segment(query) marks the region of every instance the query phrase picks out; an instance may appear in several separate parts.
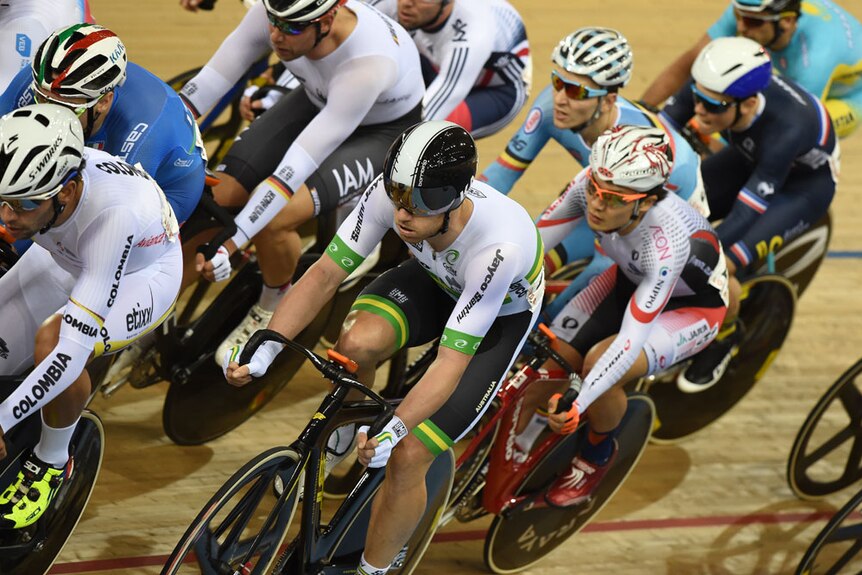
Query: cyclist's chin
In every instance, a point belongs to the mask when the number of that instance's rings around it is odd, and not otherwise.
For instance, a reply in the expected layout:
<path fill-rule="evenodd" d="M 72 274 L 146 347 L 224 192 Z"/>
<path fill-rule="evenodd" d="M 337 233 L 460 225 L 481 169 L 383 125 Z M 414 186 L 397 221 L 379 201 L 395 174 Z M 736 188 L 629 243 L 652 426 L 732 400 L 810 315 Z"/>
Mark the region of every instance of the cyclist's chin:
<path fill-rule="evenodd" d="M 302 55 L 298 54 L 292 50 L 283 49 L 273 46 L 273 50 L 278 58 L 283 61 L 291 61 L 296 59 Z"/>

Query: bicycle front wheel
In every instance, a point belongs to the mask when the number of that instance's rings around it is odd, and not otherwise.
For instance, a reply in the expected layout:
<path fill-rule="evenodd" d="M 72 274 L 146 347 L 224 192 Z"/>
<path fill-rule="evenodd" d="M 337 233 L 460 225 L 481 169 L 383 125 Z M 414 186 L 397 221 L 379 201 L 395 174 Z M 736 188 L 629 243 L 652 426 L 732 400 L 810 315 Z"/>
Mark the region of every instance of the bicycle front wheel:
<path fill-rule="evenodd" d="M 862 358 L 850 368 L 826 391 L 806 418 L 793 444 L 788 462 L 787 477 L 790 488 L 799 497 L 805 499 L 818 499 L 838 491 L 862 479 L 862 376 Z"/>
<path fill-rule="evenodd" d="M 859 511 L 862 506 L 862 492 L 859 492 L 838 511 L 818 535 L 806 552 L 796 572 L 797 575 L 839 575 L 843 573 L 862 573 L 862 524 Z"/>
<path fill-rule="evenodd" d="M 261 575 L 269 573 L 280 553 L 283 542 L 297 506 L 297 493 L 303 462 L 296 450 L 285 447 L 276 447 L 260 454 L 237 471 L 207 503 L 186 531 L 169 557 L 161 573 L 167 575 L 242 573 Z M 285 479 L 286 490 L 279 498 L 273 496 L 273 483 L 277 475 Z"/>

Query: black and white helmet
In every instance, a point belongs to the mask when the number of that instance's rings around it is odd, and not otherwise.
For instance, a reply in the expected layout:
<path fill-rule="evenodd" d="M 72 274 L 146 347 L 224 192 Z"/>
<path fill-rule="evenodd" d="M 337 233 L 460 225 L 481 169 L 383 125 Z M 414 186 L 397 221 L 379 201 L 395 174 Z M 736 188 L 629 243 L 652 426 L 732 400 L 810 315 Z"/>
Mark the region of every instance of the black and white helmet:
<path fill-rule="evenodd" d="M 51 198 L 58 193 L 72 172 L 79 169 L 82 163 L 84 140 L 81 124 L 77 117 L 70 109 L 52 104 L 34 104 L 17 109 L 0 118 L 0 197 L 8 199 L 23 199 L 42 200 Z"/>
<path fill-rule="evenodd" d="M 125 47 L 115 33 L 101 26 L 83 23 L 55 30 L 40 46 L 32 62 L 33 84 L 37 90 L 62 96 L 92 100 L 100 97 L 124 82 L 126 76 L 127 58 Z"/>
<path fill-rule="evenodd" d="M 615 29 L 596 27 L 586 27 L 575 31 L 561 40 L 552 53 L 552 62 L 571 73 L 588 77 L 601 86 L 611 88 L 620 88 L 625 86 L 632 77 L 633 54 L 625 37 Z"/>
<path fill-rule="evenodd" d="M 383 180 L 386 191 L 392 201 L 419 216 L 430 216 L 446 213 L 458 207 L 462 202 L 476 173 L 478 157 L 475 143 L 469 132 L 457 124 L 447 121 L 427 121 L 412 126 L 396 139 L 390 148 L 384 161 Z"/>
<path fill-rule="evenodd" d="M 625 125 L 615 127 L 601 134 L 592 147 L 590 158 L 590 169 L 597 179 L 640 192 L 655 192 L 663 186 L 670 175 L 673 163 L 673 155 L 670 138 L 664 130 L 654 127 Z"/>
<path fill-rule="evenodd" d="M 347 0 L 264 0 L 264 4 L 268 12 L 284 20 L 295 22 L 307 22 L 315 20 L 326 14 L 330 10 L 337 5 L 345 2 Z"/>

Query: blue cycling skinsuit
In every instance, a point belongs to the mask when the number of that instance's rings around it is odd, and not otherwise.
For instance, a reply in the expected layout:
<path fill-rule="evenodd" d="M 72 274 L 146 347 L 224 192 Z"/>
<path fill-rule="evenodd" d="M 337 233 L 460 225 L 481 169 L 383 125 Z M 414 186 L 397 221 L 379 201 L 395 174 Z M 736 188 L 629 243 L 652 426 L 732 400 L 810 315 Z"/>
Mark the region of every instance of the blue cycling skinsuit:
<path fill-rule="evenodd" d="M 788 45 L 780 50 L 768 49 L 772 60 L 773 69 L 795 81 L 810 92 L 820 97 L 830 114 L 839 137 L 847 136 L 857 127 L 862 119 L 862 24 L 845 10 L 830 0 L 804 0 L 801 5 L 801 12 L 796 29 Z M 737 27 L 732 4 L 709 29 L 707 33 L 712 39 L 737 35 Z"/>
<path fill-rule="evenodd" d="M 729 142 L 727 147 L 703 161 L 702 172 L 712 216 L 724 219 L 716 229 L 727 255 L 739 271 L 738 275 L 753 271 L 760 260 L 809 228 L 826 213 L 834 195 L 839 165 L 840 151 L 836 134 L 824 105 L 818 98 L 795 83 L 781 76 L 773 76 L 768 87 L 758 95 L 760 109 L 751 124 L 742 131 L 725 130 L 720 134 Z M 669 99 L 661 114 L 676 126 L 682 126 L 693 116 L 695 103 L 691 88 L 687 85 Z"/>
<path fill-rule="evenodd" d="M 195 121 L 177 94 L 164 82 L 143 68 L 130 62 L 127 67 L 126 81 L 114 89 L 114 100 L 103 124 L 98 132 L 91 135 L 85 142 L 87 146 L 106 151 L 133 165 L 139 163 L 157 182 L 164 192 L 179 222 L 186 222 L 198 203 L 204 186 L 206 156 Z M 33 103 L 31 68 L 27 67 L 19 72 L 0 98 L 0 115 L 19 107 Z"/>

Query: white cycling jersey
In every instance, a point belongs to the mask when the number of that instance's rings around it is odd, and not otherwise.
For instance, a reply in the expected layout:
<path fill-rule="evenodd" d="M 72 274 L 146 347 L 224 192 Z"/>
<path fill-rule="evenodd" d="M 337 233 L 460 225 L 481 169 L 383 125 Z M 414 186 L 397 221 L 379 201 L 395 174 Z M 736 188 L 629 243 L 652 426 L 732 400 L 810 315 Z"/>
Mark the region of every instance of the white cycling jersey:
<path fill-rule="evenodd" d="M 675 194 L 669 195 L 649 209 L 635 228 L 626 234 L 595 232 L 602 252 L 615 261 L 619 271 L 637 286 L 627 308 L 617 336 L 586 377 L 578 402 L 583 409 L 623 377 L 643 349 L 659 317 L 671 298 L 701 295 L 709 291 L 717 291 L 726 307 L 728 300 L 727 274 L 724 256 L 716 234 L 706 219 L 692 206 Z M 566 190 L 541 216 L 538 225 L 547 251 L 556 246 L 585 215 L 587 203 L 588 168 L 579 173 Z M 596 302 L 587 301 L 601 291 L 605 293 L 613 286 L 606 286 L 603 290 L 586 290 L 567 305 L 595 307 Z M 700 338 L 713 337 L 718 329 L 717 324 L 711 333 L 697 333 Z M 610 276 L 603 274 L 593 281 L 609 281 Z M 557 332 L 559 326 L 554 324 L 554 331 L 565 338 L 568 334 Z"/>
<path fill-rule="evenodd" d="M 83 21 L 90 16 L 86 0 L 1 0 L 0 5 L 0 94 L 6 88 L 21 68 L 29 66 L 38 48 L 51 32 L 60 27 Z"/>
<path fill-rule="evenodd" d="M 83 187 L 80 199 L 69 219 L 34 237 L 34 244 L 0 281 L 0 362 L 0 373 L 13 376 L 32 365 L 34 337 L 39 326 L 54 313 L 62 314 L 59 342 L 52 352 L 34 368 L 24 381 L 0 406 L 0 428 L 6 431 L 53 399 L 81 374 L 90 355 L 117 351 L 159 324 L 173 307 L 182 278 L 182 259 L 176 218 L 161 189 L 142 168 L 132 166 L 105 152 L 84 148 L 86 166 L 82 173 Z"/>
<path fill-rule="evenodd" d="M 423 117 L 428 120 L 445 119 L 463 101 L 473 88 L 509 84 L 529 92 L 532 70 L 530 52 L 523 20 L 513 6 L 504 0 L 456 0 L 449 18 L 440 28 L 432 31 L 418 29 L 410 32 L 420 52 L 434 67 L 438 75 L 427 88 L 423 102 Z M 393 19 L 397 19 L 397 0 L 366 0 Z"/>
<path fill-rule="evenodd" d="M 451 245 L 441 252 L 435 252 L 426 241 L 418 244 L 407 244 L 409 250 L 440 288 L 457 301 L 445 329 L 442 344 L 473 354 L 495 318 L 525 311 L 535 311 L 541 303 L 544 292 L 543 251 L 541 239 L 531 218 L 523 207 L 482 182 L 474 181 L 466 196 L 474 205 L 470 219 Z M 389 229 L 395 230 L 393 205 L 384 188 L 381 175 L 363 193 L 357 206 L 341 226 L 325 252 L 345 271 L 352 272 L 371 253 Z"/>
<path fill-rule="evenodd" d="M 264 197 L 269 191 L 252 195 L 246 210 L 260 210 L 250 227 L 245 211 L 237 220 L 243 221 L 242 236 L 233 240 L 239 245 L 262 230 L 291 196 L 331 153 L 361 125 L 373 125 L 397 120 L 421 104 L 423 83 L 418 53 L 408 34 L 402 27 L 373 8 L 357 0 L 349 0 L 340 10 L 348 9 L 357 15 L 357 25 L 346 40 L 327 56 L 314 60 L 303 57 L 284 62 L 287 69 L 298 78 L 309 99 L 322 110 L 302 131 L 288 150 L 273 175 L 280 186 L 285 186 L 283 202 Z M 269 26 L 265 8 L 262 3 L 252 7 L 238 27 L 228 37 L 200 73 L 182 88 L 181 93 L 200 112 L 206 112 L 237 81 L 251 64 L 270 48 Z"/>

